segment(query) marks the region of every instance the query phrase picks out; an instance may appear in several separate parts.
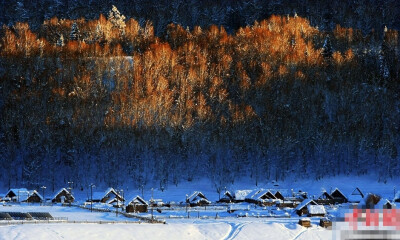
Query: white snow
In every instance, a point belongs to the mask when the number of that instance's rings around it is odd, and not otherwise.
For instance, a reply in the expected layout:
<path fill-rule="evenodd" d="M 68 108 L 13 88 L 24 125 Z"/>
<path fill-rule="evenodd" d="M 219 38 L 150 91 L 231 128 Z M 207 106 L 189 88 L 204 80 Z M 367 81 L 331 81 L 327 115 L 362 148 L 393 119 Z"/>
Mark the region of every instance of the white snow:
<path fill-rule="evenodd" d="M 309 214 L 326 214 L 326 211 L 324 206 L 322 205 L 309 205 L 307 206 Z"/>

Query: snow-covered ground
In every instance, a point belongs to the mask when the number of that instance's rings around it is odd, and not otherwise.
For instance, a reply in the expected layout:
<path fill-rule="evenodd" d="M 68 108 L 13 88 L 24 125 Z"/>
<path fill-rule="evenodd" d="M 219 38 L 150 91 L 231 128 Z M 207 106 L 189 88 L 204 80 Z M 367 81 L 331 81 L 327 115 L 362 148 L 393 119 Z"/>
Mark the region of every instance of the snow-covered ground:
<path fill-rule="evenodd" d="M 322 228 L 318 226 L 319 218 L 312 218 L 312 227 L 307 229 L 297 224 L 298 218 L 294 217 L 290 218 L 258 218 L 254 217 L 240 218 L 225 216 L 216 219 L 212 217 L 206 218 L 196 218 L 196 212 L 191 212 L 191 218 L 182 218 L 176 219 L 172 218 L 168 218 L 166 224 L 160 224 L 138 223 L 137 219 L 127 218 L 121 215 L 117 216 L 114 212 L 106 213 L 94 212 L 76 207 L 63 207 L 58 205 L 50 206 L 44 206 L 29 204 L 9 204 L 0 206 L 0 212 L 49 212 L 53 217 L 68 218 L 68 223 L 33 223 L 28 221 L 23 224 L 17 224 L 20 221 L 14 221 L 15 224 L 3 225 L 0 220 L 0 239 L 18 239 L 22 240 L 37 239 L 51 240 L 56 239 L 145 239 L 149 240 L 154 239 L 331 239 L 332 231 Z M 215 216 L 215 211 L 211 210 L 201 212 L 202 216 Z M 73 221 L 96 221 L 99 223 L 73 223 Z M 117 223 L 105 224 L 100 224 L 100 221 L 114 221 Z M 186 213 L 183 209 L 181 215 Z"/>
<path fill-rule="evenodd" d="M 274 220 L 244 219 L 216 220 L 194 220 L 183 219 L 179 220 L 171 220 L 166 224 L 73 224 L 65 223 L 15 225 L 5 226 L 0 226 L 0 239 L 30 240 L 31 239 L 118 239 L 223 239 L 280 239 L 284 240 L 291 239 L 332 239 L 332 231 L 317 226 L 315 222 L 311 228 L 305 228 L 300 226 L 293 220 L 287 219 L 278 221 Z"/>

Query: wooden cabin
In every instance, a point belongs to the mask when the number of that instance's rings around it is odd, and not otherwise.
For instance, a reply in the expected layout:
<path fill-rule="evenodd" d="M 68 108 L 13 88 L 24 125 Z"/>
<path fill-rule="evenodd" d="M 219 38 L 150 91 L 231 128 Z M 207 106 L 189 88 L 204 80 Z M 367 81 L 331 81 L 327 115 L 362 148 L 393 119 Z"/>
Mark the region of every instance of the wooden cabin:
<path fill-rule="evenodd" d="M 63 188 L 62 187 L 59 191 L 54 194 L 51 200 L 54 203 L 70 203 L 74 202 L 75 198 L 72 195 L 67 189 Z"/>
<path fill-rule="evenodd" d="M 298 224 L 304 227 L 311 227 L 311 220 L 308 218 L 302 218 L 301 220 L 300 218 Z"/>
<path fill-rule="evenodd" d="M 112 188 L 108 188 L 105 192 L 94 192 L 93 195 L 93 202 L 97 202 L 106 203 L 112 199 L 117 198 L 118 198 L 118 200 L 122 202 L 125 200 L 116 190 Z M 92 199 L 88 199 L 89 202 Z"/>
<path fill-rule="evenodd" d="M 319 204 L 325 205 L 334 204 L 334 199 L 330 194 L 325 191 L 322 192 L 322 193 L 315 201 Z"/>
<path fill-rule="evenodd" d="M 246 202 L 253 203 L 265 206 L 271 206 L 276 204 L 276 202 L 281 201 L 275 197 L 275 195 L 269 190 L 261 189 L 259 190 L 255 190 L 249 194 L 247 196 L 245 199 Z"/>
<path fill-rule="evenodd" d="M 204 194 L 198 191 L 194 191 L 186 200 L 186 203 L 189 203 L 191 207 L 192 206 L 205 206 L 210 204 L 211 203 L 206 197 Z"/>
<path fill-rule="evenodd" d="M 22 188 L 18 189 L 11 189 L 6 193 L 5 198 L 7 198 L 11 200 L 13 202 L 21 202 L 38 203 L 44 200 L 42 196 L 35 190 L 28 190 L 25 188 Z"/>
<path fill-rule="evenodd" d="M 234 196 L 230 191 L 225 191 L 225 193 L 224 193 L 222 198 L 217 201 L 219 203 L 231 203 L 235 201 Z"/>
<path fill-rule="evenodd" d="M 31 190 L 26 198 L 27 199 L 20 199 L 22 203 L 23 202 L 34 203 L 39 203 L 43 201 L 44 200 L 42 196 L 35 190 Z"/>
<path fill-rule="evenodd" d="M 127 213 L 132 212 L 147 212 L 148 210 L 148 204 L 144 199 L 139 196 L 135 196 L 128 204 L 126 207 L 126 211 Z"/>
<path fill-rule="evenodd" d="M 20 202 L 25 199 L 29 196 L 29 191 L 25 188 L 11 188 L 13 189 L 8 189 L 10 190 L 6 193 L 5 198 L 10 199 L 11 202 Z"/>
<path fill-rule="evenodd" d="M 332 226 L 332 221 L 330 219 L 326 218 L 321 218 L 320 220 L 320 224 L 318 224 L 322 227 L 327 228 L 331 228 Z"/>
<path fill-rule="evenodd" d="M 344 203 L 348 202 L 348 200 L 346 196 L 337 188 L 336 188 L 331 192 L 330 196 L 331 195 L 335 204 L 340 203 Z"/>
<path fill-rule="evenodd" d="M 295 211 L 297 215 L 301 216 L 306 215 L 310 214 L 309 213 L 308 205 L 318 205 L 314 200 L 308 199 L 310 200 L 305 200 L 300 204 L 298 205 L 294 211 Z"/>

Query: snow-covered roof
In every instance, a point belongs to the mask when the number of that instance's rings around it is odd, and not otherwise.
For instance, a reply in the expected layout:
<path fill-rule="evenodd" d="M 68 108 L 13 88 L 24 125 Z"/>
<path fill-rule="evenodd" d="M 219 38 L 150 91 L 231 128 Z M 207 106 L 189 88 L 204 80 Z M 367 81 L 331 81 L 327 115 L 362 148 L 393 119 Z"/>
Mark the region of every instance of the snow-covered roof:
<path fill-rule="evenodd" d="M 37 195 L 42 201 L 43 199 L 43 197 L 35 190 L 29 190 L 25 192 L 20 192 L 19 197 L 19 201 L 22 202 L 27 201 L 29 197 L 34 196 L 32 195 Z M 18 199 L 18 196 L 17 197 Z"/>
<path fill-rule="evenodd" d="M 240 201 L 241 200 L 245 200 L 245 199 L 249 194 L 250 192 L 251 194 L 252 190 L 236 190 L 235 193 L 235 199 Z"/>
<path fill-rule="evenodd" d="M 29 192 L 28 191 L 26 188 L 11 188 L 13 189 L 9 189 L 9 190 L 6 194 L 5 196 L 9 195 L 11 192 L 17 196 L 22 193 L 22 194 L 25 193 L 25 194 Z"/>
<path fill-rule="evenodd" d="M 291 190 L 287 189 L 275 189 L 275 191 L 274 189 L 275 193 L 274 195 L 278 194 L 278 191 L 283 197 L 287 198 L 285 197 L 292 197 L 293 195 Z M 272 188 L 270 191 L 273 192 Z"/>
<path fill-rule="evenodd" d="M 253 190 L 250 192 L 249 193 L 246 197 L 248 199 L 255 199 L 256 195 L 260 193 L 263 189 L 256 189 L 258 190 Z"/>
<path fill-rule="evenodd" d="M 383 206 L 392 205 L 390 206 L 395 206 L 397 205 L 391 202 L 387 199 L 381 199 L 375 206 L 375 208 L 379 209 L 383 209 L 385 207 Z"/>
<path fill-rule="evenodd" d="M 331 193 L 330 195 L 333 197 L 335 197 L 332 195 L 337 194 L 339 194 L 340 195 L 346 199 L 347 199 L 346 195 L 342 194 L 344 193 L 342 192 L 337 188 L 335 188 Z"/>
<path fill-rule="evenodd" d="M 228 190 L 227 189 L 224 193 L 224 196 L 226 196 L 230 198 L 230 199 L 234 198 L 234 194 L 233 196 L 232 193 Z"/>
<path fill-rule="evenodd" d="M 364 195 L 361 190 L 357 187 L 356 187 L 351 194 L 352 195 L 360 195 L 363 199 L 364 197 Z"/>
<path fill-rule="evenodd" d="M 349 202 L 362 202 L 364 198 L 364 195 L 361 190 L 357 187 L 356 187 L 351 194 L 349 194 L 347 198 Z"/>
<path fill-rule="evenodd" d="M 54 199 L 60 194 L 64 191 L 65 192 L 70 195 L 71 198 L 74 199 L 75 199 L 66 188 L 61 188 L 59 191 L 53 194 L 52 201 Z"/>
<path fill-rule="evenodd" d="M 138 195 L 134 197 L 133 197 L 131 201 L 129 201 L 128 205 L 140 204 L 143 205 L 148 205 L 148 203 L 142 198 Z"/>
<path fill-rule="evenodd" d="M 259 200 L 264 198 L 262 197 L 265 196 L 264 200 L 265 199 L 276 199 L 275 195 L 270 192 L 271 191 L 267 189 L 265 190 L 263 189 L 260 191 L 251 198 Z"/>
<path fill-rule="evenodd" d="M 203 199 L 207 201 L 208 201 L 208 200 L 203 193 L 199 191 L 197 191 L 193 192 L 188 198 L 188 201 L 191 202 L 196 203 L 194 202 L 198 202 L 201 199 Z"/>
<path fill-rule="evenodd" d="M 308 205 L 318 205 L 315 201 L 311 199 L 306 199 L 308 200 L 305 200 L 298 205 L 295 209 L 296 210 L 300 210 L 307 206 Z"/>
<path fill-rule="evenodd" d="M 326 214 L 326 211 L 324 206 L 322 205 L 313 205 L 309 204 L 308 206 L 307 204 L 307 207 L 309 214 Z"/>
<path fill-rule="evenodd" d="M 318 199 L 333 199 L 333 198 L 328 192 L 324 191 L 323 191 L 319 197 Z"/>
<path fill-rule="evenodd" d="M 110 188 L 109 188 L 104 192 L 93 192 L 93 200 L 100 200 L 102 199 L 111 193 L 115 195 L 116 196 L 117 196 L 121 199 L 123 199 L 123 197 L 116 192 L 111 186 Z"/>

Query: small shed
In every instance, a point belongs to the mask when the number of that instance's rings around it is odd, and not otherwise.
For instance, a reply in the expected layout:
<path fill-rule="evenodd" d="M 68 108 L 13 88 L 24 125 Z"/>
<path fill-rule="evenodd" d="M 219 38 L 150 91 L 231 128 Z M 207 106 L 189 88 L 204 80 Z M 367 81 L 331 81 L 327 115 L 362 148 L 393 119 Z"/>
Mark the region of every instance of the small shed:
<path fill-rule="evenodd" d="M 311 227 L 311 220 L 308 218 L 303 218 L 299 219 L 299 220 L 298 224 L 304 227 Z"/>
<path fill-rule="evenodd" d="M 295 213 L 300 216 L 307 215 L 309 214 L 308 205 L 318 205 L 314 200 L 310 199 L 309 200 L 305 200 L 294 209 Z"/>
<path fill-rule="evenodd" d="M 331 195 L 333 199 L 335 204 L 338 203 L 344 203 L 348 202 L 348 200 L 346 196 L 337 188 L 336 188 L 331 192 L 330 196 Z"/>
<path fill-rule="evenodd" d="M 54 194 L 51 200 L 54 203 L 70 203 L 74 202 L 75 199 L 69 191 L 65 188 L 61 188 L 59 191 Z"/>
<path fill-rule="evenodd" d="M 327 228 L 331 228 L 332 226 L 332 221 L 329 219 L 325 217 L 326 218 L 321 218 L 320 220 L 320 224 L 318 224 L 322 227 Z"/>
<path fill-rule="evenodd" d="M 392 202 L 391 202 L 387 199 L 380 199 L 380 200 L 375 206 L 376 209 L 392 209 L 396 208 L 396 205 Z"/>
<path fill-rule="evenodd" d="M 139 196 L 135 196 L 128 204 L 126 207 L 126 212 L 147 212 L 148 210 L 148 204 L 144 199 Z"/>
<path fill-rule="evenodd" d="M 186 202 L 190 204 L 190 206 L 202 206 L 209 205 L 211 203 L 202 192 L 198 191 L 194 191 L 186 200 Z"/>
<path fill-rule="evenodd" d="M 353 190 L 353 191 L 348 197 L 348 201 L 353 203 L 357 203 L 361 202 L 364 198 L 364 195 L 361 190 L 357 187 Z"/>
<path fill-rule="evenodd" d="M 324 206 L 322 205 L 315 205 L 309 204 L 308 206 L 307 204 L 308 215 L 309 217 L 313 217 L 317 216 L 322 217 L 326 216 L 326 211 Z"/>

